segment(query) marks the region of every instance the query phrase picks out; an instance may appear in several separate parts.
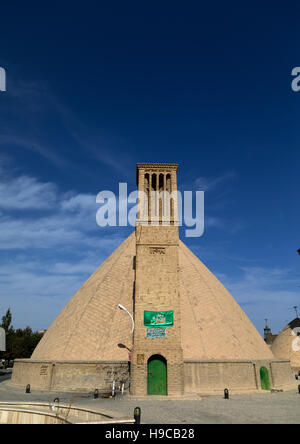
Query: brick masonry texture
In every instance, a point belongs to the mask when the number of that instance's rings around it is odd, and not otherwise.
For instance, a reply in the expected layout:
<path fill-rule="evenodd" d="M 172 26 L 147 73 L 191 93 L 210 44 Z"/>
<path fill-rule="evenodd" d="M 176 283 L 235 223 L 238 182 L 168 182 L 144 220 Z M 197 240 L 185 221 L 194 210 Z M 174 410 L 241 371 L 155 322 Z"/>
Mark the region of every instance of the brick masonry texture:
<path fill-rule="evenodd" d="M 221 388 L 224 384 L 236 390 L 259 390 L 259 363 L 264 362 L 271 374 L 271 383 L 280 387 L 291 383 L 292 375 L 288 361 L 278 361 L 246 315 L 230 294 L 219 281 L 193 253 L 179 239 L 176 220 L 169 226 L 150 226 L 147 220 L 139 219 L 136 229 L 91 276 L 76 293 L 59 315 L 44 336 L 30 359 L 17 361 L 13 373 L 12 384 L 23 385 L 29 381 L 40 386 L 63 389 L 77 388 L 84 389 L 106 386 L 107 379 L 102 369 L 111 361 L 113 369 L 121 363 L 121 371 L 128 360 L 128 350 L 118 347 L 119 342 L 131 349 L 131 392 L 135 395 L 147 395 L 147 361 L 153 355 L 162 355 L 167 361 L 168 395 L 182 394 L 186 391 L 213 391 Z M 156 182 L 173 190 L 177 189 L 177 165 L 138 164 L 137 174 L 139 190 L 152 188 L 151 173 L 161 178 Z M 174 310 L 174 327 L 166 327 L 166 338 L 147 339 L 144 323 L 144 310 L 155 311 Z M 131 320 L 127 314 L 117 307 L 121 304 L 134 314 L 135 324 L 134 336 L 131 332 Z M 172 205 L 175 210 L 177 205 L 176 200 Z"/>
<path fill-rule="evenodd" d="M 128 358 L 128 352 L 116 346 L 121 342 L 132 348 L 131 322 L 129 316 L 116 306 L 120 303 L 132 312 L 133 308 L 135 240 L 134 232 L 100 267 L 76 293 L 46 333 L 32 356 L 33 359 L 73 360 L 97 360 L 118 359 L 123 360 Z M 272 359 L 273 355 L 251 322 L 230 294 L 210 271 L 205 266 L 181 241 L 178 254 L 181 327 L 181 341 L 184 359 Z M 168 309 L 170 304 L 166 303 L 164 285 L 157 289 L 164 308 Z M 152 307 L 151 300 L 144 304 L 145 309 Z M 137 327 L 140 320 L 136 319 Z"/>
<path fill-rule="evenodd" d="M 11 384 L 17 386 L 26 386 L 28 383 L 34 389 L 62 391 L 89 391 L 97 389 L 104 392 L 110 392 L 112 389 L 112 380 L 117 381 L 117 386 L 124 381 L 126 388 L 128 388 L 129 376 L 127 361 L 50 361 L 27 360 L 16 360 L 16 368 L 12 376 Z"/>

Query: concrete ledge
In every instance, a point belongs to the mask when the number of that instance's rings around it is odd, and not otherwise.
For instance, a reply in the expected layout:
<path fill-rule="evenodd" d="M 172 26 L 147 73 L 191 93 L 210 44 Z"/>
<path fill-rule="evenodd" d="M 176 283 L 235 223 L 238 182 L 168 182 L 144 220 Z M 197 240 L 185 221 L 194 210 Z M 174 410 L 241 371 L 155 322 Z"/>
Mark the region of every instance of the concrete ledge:
<path fill-rule="evenodd" d="M 32 424 L 103 424 L 134 424 L 134 418 L 119 413 L 101 409 L 89 407 L 91 406 L 58 404 L 41 402 L 20 402 L 0 402 L 0 424 L 16 424 L 20 423 L 25 424 L 31 423 Z"/>

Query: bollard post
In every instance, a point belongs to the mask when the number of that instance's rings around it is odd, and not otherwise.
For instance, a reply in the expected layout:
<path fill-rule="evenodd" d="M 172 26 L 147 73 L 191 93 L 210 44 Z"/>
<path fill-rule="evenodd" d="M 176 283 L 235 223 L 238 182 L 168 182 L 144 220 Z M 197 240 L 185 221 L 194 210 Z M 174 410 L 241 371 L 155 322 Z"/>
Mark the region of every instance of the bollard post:
<path fill-rule="evenodd" d="M 229 399 L 229 390 L 226 388 L 224 391 L 224 399 Z"/>
<path fill-rule="evenodd" d="M 300 395 L 300 385 L 298 385 L 298 391 Z"/>
<path fill-rule="evenodd" d="M 59 409 L 59 403 L 60 401 L 58 397 L 56 398 L 55 398 L 53 402 L 54 404 L 55 405 L 51 405 L 50 408 L 53 412 L 55 412 L 55 408 Z M 57 410 L 57 412 L 59 411 Z"/>
<path fill-rule="evenodd" d="M 98 399 L 99 397 L 99 393 L 98 389 L 95 389 L 94 394 L 94 399 Z"/>
<path fill-rule="evenodd" d="M 31 388 L 29 383 L 26 387 L 26 391 L 25 392 L 26 394 L 30 394 L 31 392 Z"/>
<path fill-rule="evenodd" d="M 134 414 L 135 424 L 140 424 L 141 416 L 141 409 L 140 407 L 136 407 L 134 410 Z"/>

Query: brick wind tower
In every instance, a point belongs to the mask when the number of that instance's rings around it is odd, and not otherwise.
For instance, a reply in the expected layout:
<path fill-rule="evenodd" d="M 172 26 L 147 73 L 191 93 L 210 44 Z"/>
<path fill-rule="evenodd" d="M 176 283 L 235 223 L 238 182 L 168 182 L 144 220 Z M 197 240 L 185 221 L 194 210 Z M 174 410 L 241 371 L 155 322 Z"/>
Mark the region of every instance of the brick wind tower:
<path fill-rule="evenodd" d="M 39 390 L 90 392 L 97 389 L 106 393 L 112 390 L 113 382 L 122 383 L 135 396 L 155 395 L 208 394 L 223 394 L 225 386 L 232 393 L 246 393 L 259 392 L 270 388 L 288 390 L 293 389 L 295 382 L 290 363 L 294 370 L 300 369 L 298 351 L 291 356 L 291 330 L 298 326 L 299 318 L 289 324 L 277 338 L 270 349 L 245 313 L 217 278 L 179 238 L 178 228 L 177 181 L 178 164 L 150 164 L 137 164 L 137 183 L 139 192 L 138 215 L 135 229 L 94 272 L 72 297 L 48 329 L 29 359 L 15 360 L 11 382 L 13 386 L 24 387 L 28 384 Z M 129 365 L 127 350 L 131 350 L 131 360 Z M 105 231 L 102 235 L 109 239 L 109 232 Z M 133 332 L 132 314 L 134 315 L 135 328 Z"/>
<path fill-rule="evenodd" d="M 139 194 L 138 217 L 136 227 L 136 244 L 134 310 L 135 326 L 132 355 L 131 370 L 131 393 L 135 395 L 169 395 L 182 394 L 184 390 L 183 369 L 183 354 L 181 342 L 181 325 L 180 302 L 178 268 L 178 253 L 179 243 L 177 199 L 177 176 L 178 164 L 137 164 L 137 183 Z"/>

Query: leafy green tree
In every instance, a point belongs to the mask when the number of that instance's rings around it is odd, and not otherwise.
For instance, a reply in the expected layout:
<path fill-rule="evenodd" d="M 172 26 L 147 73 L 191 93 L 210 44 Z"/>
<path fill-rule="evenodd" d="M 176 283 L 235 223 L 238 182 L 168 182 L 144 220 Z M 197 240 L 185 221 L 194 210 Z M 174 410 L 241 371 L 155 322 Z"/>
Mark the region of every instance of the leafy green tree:
<path fill-rule="evenodd" d="M 9 307 L 5 315 L 5 316 L 2 317 L 2 322 L 1 327 L 4 328 L 5 331 L 8 332 L 11 325 L 12 320 L 12 316 L 10 308 Z"/>
<path fill-rule="evenodd" d="M 37 332 L 33 332 L 31 328 L 28 326 L 24 329 L 17 329 L 15 330 L 11 324 L 12 320 L 12 316 L 10 307 L 2 318 L 2 322 L 1 326 L 5 329 L 6 333 L 6 352 L 2 353 L 2 358 L 9 360 L 13 359 L 30 358 L 34 350 L 44 334 Z"/>

